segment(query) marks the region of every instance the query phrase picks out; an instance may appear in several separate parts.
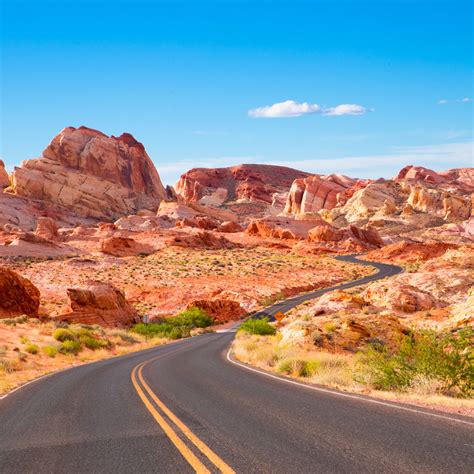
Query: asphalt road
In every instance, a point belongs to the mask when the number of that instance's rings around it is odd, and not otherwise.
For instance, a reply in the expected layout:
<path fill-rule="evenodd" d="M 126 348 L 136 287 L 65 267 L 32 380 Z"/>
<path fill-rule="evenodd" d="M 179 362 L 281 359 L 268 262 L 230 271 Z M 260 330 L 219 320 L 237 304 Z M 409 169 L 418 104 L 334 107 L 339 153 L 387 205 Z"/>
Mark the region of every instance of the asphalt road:
<path fill-rule="evenodd" d="M 209 334 L 148 350 L 67 370 L 37 381 L 0 400 L 0 473 L 90 473 L 207 472 L 338 473 L 404 472 L 429 473 L 470 473 L 474 464 L 473 420 L 420 409 L 381 403 L 359 396 L 352 397 L 328 390 L 295 385 L 287 381 L 254 372 L 229 361 L 226 355 L 234 333 Z M 381 266 L 379 278 L 400 270 Z M 319 295 L 319 291 L 303 296 L 307 299 Z M 283 309 L 280 302 L 279 309 L 271 308 L 267 314 Z M 300 297 L 290 300 L 298 304 Z"/>

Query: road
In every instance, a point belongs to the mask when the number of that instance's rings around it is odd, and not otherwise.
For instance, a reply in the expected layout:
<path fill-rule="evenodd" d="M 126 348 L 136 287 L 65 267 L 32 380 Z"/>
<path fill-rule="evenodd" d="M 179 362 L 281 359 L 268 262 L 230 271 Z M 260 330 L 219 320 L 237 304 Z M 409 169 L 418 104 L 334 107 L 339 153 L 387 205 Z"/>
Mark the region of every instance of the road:
<path fill-rule="evenodd" d="M 350 473 L 390 472 L 471 473 L 473 464 L 473 419 L 387 403 L 315 387 L 298 386 L 283 380 L 251 371 L 227 359 L 228 349 L 234 336 L 233 332 L 207 334 L 163 346 L 67 370 L 37 381 L 0 400 L 0 473 L 122 473 L 175 472 Z M 271 315 L 287 306 L 288 300 L 265 311 Z M 378 278 L 400 270 L 381 266 Z M 290 299 L 294 303 L 324 291 Z"/>

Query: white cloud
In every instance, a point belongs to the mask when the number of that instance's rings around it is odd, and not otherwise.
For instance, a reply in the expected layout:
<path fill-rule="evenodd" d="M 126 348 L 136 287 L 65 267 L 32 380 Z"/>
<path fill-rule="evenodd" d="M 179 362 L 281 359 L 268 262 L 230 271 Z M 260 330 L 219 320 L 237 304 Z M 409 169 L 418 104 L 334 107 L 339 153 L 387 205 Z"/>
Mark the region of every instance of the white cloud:
<path fill-rule="evenodd" d="M 332 116 L 355 115 L 361 115 L 369 112 L 369 109 L 359 105 L 355 104 L 342 104 L 335 107 L 324 109 L 323 112 L 324 115 Z"/>
<path fill-rule="evenodd" d="M 363 115 L 371 110 L 356 104 L 342 104 L 334 107 L 326 108 L 321 107 L 318 103 L 311 104 L 307 102 L 299 103 L 292 100 L 287 100 L 285 101 L 268 106 L 259 107 L 248 111 L 248 115 L 253 118 L 281 118 L 298 117 L 303 115 L 316 114 L 320 114 L 330 116 L 355 115 Z"/>
<path fill-rule="evenodd" d="M 321 111 L 321 107 L 317 104 L 310 104 L 306 102 L 298 103 L 292 100 L 287 100 L 280 103 L 276 103 L 270 106 L 259 107 L 254 109 L 249 110 L 248 115 L 253 118 L 269 118 L 292 117 L 297 117 L 303 115 L 318 113 Z"/>
<path fill-rule="evenodd" d="M 450 103 L 468 103 L 472 102 L 472 98 L 468 97 L 463 97 L 465 98 L 449 100 L 447 99 L 442 99 L 438 101 L 439 106 L 440 105 L 444 105 Z"/>

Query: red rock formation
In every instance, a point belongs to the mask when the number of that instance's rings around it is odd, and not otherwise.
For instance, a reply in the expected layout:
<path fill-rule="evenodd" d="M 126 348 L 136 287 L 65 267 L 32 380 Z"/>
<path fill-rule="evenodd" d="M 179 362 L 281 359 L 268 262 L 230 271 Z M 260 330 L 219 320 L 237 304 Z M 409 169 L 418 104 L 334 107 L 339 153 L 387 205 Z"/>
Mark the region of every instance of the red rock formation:
<path fill-rule="evenodd" d="M 215 205 L 219 205 L 226 201 L 232 201 L 240 199 L 263 202 L 271 204 L 275 193 L 287 192 L 295 179 L 306 177 L 308 173 L 281 166 L 244 164 L 238 166 L 226 168 L 195 168 L 182 175 L 175 186 L 177 194 L 186 201 L 200 201 Z"/>
<path fill-rule="evenodd" d="M 218 228 L 218 232 L 229 233 L 234 233 L 243 231 L 243 229 L 238 223 L 230 221 L 225 221 L 220 224 Z"/>
<path fill-rule="evenodd" d="M 31 317 L 37 317 L 40 303 L 40 291 L 27 279 L 22 277 L 12 270 L 5 267 L 0 267 L 0 318 L 7 318 L 14 317 L 25 314 Z"/>
<path fill-rule="evenodd" d="M 3 188 L 8 187 L 10 183 L 9 177 L 7 172 L 5 169 L 4 161 L 0 160 L 0 189 Z"/>
<path fill-rule="evenodd" d="M 117 288 L 109 283 L 94 281 L 89 281 L 86 288 L 71 288 L 67 289 L 67 293 L 70 300 L 70 312 L 59 316 L 58 319 L 68 321 L 72 323 L 97 324 L 108 327 L 123 327 L 139 321 L 139 317 L 136 310 L 127 302 L 123 293 Z"/>
<path fill-rule="evenodd" d="M 458 189 L 461 192 L 466 193 L 474 191 L 474 168 L 462 168 L 452 169 L 445 171 L 437 172 L 433 170 L 418 166 L 408 165 L 401 170 L 395 178 L 397 180 L 403 180 L 401 179 L 421 181 L 433 184 L 442 185 L 445 187 L 451 186 Z"/>
<path fill-rule="evenodd" d="M 203 249 L 209 249 L 232 248 L 238 246 L 222 236 L 218 237 L 207 231 L 200 231 L 195 233 L 190 232 L 188 233 L 179 233 L 167 241 L 167 245 L 190 248 Z"/>
<path fill-rule="evenodd" d="M 58 231 L 58 227 L 56 223 L 52 218 L 46 217 L 39 217 L 37 221 L 37 226 L 35 232 L 36 235 L 45 239 L 50 240 L 60 240 L 60 236 Z"/>
<path fill-rule="evenodd" d="M 265 218 L 252 220 L 246 229 L 246 233 L 250 235 L 256 235 L 264 237 L 283 239 L 306 239 L 310 230 L 322 222 L 321 218 L 317 217 L 313 220 L 297 220 L 285 217 L 269 217 Z"/>
<path fill-rule="evenodd" d="M 285 213 L 294 215 L 311 213 L 315 213 L 323 209 L 332 209 L 339 205 L 343 205 L 349 197 L 349 190 L 356 185 L 359 181 L 345 176 L 337 175 L 322 176 L 320 175 L 315 175 L 304 178 L 296 179 L 291 186 L 286 203 L 284 211 Z"/>
<path fill-rule="evenodd" d="M 118 137 L 108 136 L 98 131 L 84 127 L 68 127 L 59 133 L 44 151 L 42 157 L 24 162 L 21 166 L 15 168 L 12 178 L 14 192 L 20 195 L 43 200 L 82 216 L 101 218 L 108 218 L 122 214 L 131 214 L 143 208 L 156 210 L 160 201 L 166 194 L 157 172 L 142 144 L 126 133 Z"/>
<path fill-rule="evenodd" d="M 188 304 L 188 308 L 195 307 L 202 309 L 210 316 L 214 318 L 215 322 L 223 323 L 229 321 L 238 320 L 248 313 L 242 308 L 239 302 L 231 300 L 215 299 L 203 299 L 201 300 L 196 300 L 192 301 Z"/>
<path fill-rule="evenodd" d="M 115 236 L 104 239 L 100 243 L 100 252 L 119 257 L 133 256 L 141 254 L 148 254 L 153 253 L 154 250 L 151 246 L 138 242 L 131 238 Z"/>
<path fill-rule="evenodd" d="M 376 229 L 369 227 L 362 228 L 352 225 L 345 228 L 339 229 L 327 223 L 322 223 L 317 226 L 308 232 L 308 241 L 316 243 L 332 243 L 339 246 L 341 250 L 345 248 L 349 249 L 353 245 L 355 250 L 362 249 L 383 247 L 384 243 Z"/>
<path fill-rule="evenodd" d="M 409 262 L 413 262 L 424 261 L 444 255 L 449 249 L 455 249 L 459 247 L 458 245 L 444 242 L 422 242 L 402 241 L 388 245 L 380 249 L 368 252 L 366 256 L 368 260 L 381 260 L 388 261 L 395 260 Z"/>

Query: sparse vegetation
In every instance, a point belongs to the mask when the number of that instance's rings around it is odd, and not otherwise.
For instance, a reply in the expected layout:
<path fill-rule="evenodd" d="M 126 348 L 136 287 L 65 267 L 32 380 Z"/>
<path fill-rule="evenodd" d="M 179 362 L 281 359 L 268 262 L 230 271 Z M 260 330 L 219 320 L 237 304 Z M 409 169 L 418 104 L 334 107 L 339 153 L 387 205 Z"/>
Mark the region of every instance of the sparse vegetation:
<path fill-rule="evenodd" d="M 37 355 L 39 351 L 39 347 L 35 344 L 30 343 L 26 345 L 25 350 L 27 353 L 35 355 L 36 353 Z"/>
<path fill-rule="evenodd" d="M 261 319 L 250 319 L 246 321 L 241 324 L 238 330 L 240 332 L 244 332 L 249 334 L 265 336 L 266 335 L 274 335 L 276 332 L 276 328 L 270 324 L 268 318 L 263 318 Z"/>
<path fill-rule="evenodd" d="M 408 335 L 403 337 L 399 347 L 395 352 L 390 352 L 385 346 L 377 345 L 371 345 L 359 356 L 359 369 L 358 380 L 373 385 L 376 389 L 387 390 L 408 390 L 420 383 L 420 380 L 431 381 L 437 385 L 437 391 L 443 394 L 466 397 L 472 396 L 474 388 L 474 332 L 470 327 L 454 333 L 448 332 L 423 331 Z"/>
<path fill-rule="evenodd" d="M 190 308 L 175 316 L 167 318 L 161 322 L 153 323 L 140 323 L 135 325 L 132 329 L 133 332 L 140 334 L 148 338 L 159 337 L 166 337 L 172 339 L 178 339 L 190 336 L 191 329 L 200 328 L 204 328 L 209 326 L 213 323 L 213 319 L 203 310 L 198 308 Z"/>

